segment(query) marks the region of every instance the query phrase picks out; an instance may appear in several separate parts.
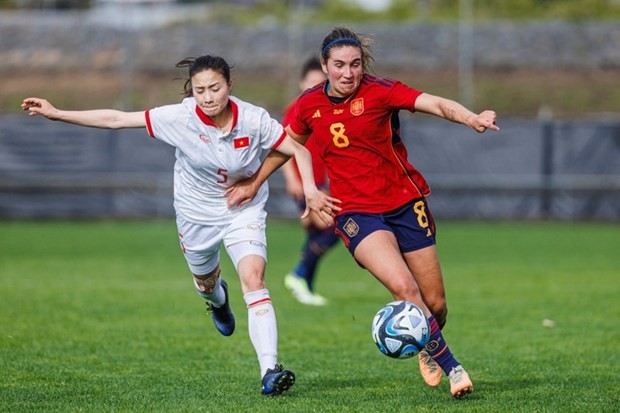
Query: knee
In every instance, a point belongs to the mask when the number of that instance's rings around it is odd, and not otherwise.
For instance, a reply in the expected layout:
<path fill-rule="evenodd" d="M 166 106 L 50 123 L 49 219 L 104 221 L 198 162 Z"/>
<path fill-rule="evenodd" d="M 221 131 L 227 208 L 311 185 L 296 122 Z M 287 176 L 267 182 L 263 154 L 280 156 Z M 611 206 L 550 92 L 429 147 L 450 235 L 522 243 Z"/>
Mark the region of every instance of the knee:
<path fill-rule="evenodd" d="M 422 301 L 420 295 L 420 291 L 418 287 L 415 283 L 408 282 L 404 276 L 401 282 L 392 283 L 390 287 L 393 297 L 397 300 L 404 300 L 414 302 Z"/>
<path fill-rule="evenodd" d="M 264 277 L 264 272 L 259 268 L 251 268 L 244 271 L 240 278 L 241 278 L 242 288 L 244 292 L 250 292 L 260 290 L 266 288 Z"/>
<path fill-rule="evenodd" d="M 242 282 L 242 288 L 244 292 L 249 292 L 261 290 L 267 287 L 265 285 L 265 279 L 264 281 L 263 277 L 255 276 L 257 277 L 251 277 L 245 278 Z"/>
<path fill-rule="evenodd" d="M 213 293 L 219 276 L 221 271 L 219 265 L 215 270 L 205 275 L 193 275 L 196 288 L 201 292 L 208 294 Z"/>
<path fill-rule="evenodd" d="M 331 248 L 338 242 L 339 238 L 330 226 L 329 229 L 322 229 L 317 233 L 310 236 L 310 240 L 309 247 L 312 252 L 319 257 L 324 255 Z"/>

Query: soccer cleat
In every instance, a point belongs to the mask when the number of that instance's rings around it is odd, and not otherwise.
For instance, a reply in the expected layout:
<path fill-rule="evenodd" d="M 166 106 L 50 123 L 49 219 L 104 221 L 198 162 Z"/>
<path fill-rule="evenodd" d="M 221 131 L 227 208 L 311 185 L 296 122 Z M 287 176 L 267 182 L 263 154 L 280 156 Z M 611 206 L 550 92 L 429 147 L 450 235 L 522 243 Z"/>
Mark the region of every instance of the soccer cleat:
<path fill-rule="evenodd" d="M 317 293 L 313 292 L 311 292 L 313 296 L 314 304 L 314 305 L 321 306 L 326 305 L 328 302 L 327 298 Z"/>
<path fill-rule="evenodd" d="M 425 382 L 429 386 L 434 387 L 439 385 L 443 374 L 441 369 L 439 366 L 426 350 L 419 351 L 419 364 L 420 372 Z"/>
<path fill-rule="evenodd" d="M 451 370 L 450 374 L 448 375 L 450 382 L 450 388 L 452 396 L 457 399 L 461 399 L 473 391 L 473 385 L 471 381 L 467 372 L 459 365 Z"/>
<path fill-rule="evenodd" d="M 327 304 L 327 300 L 326 298 L 312 292 L 309 288 L 305 280 L 291 273 L 290 273 L 285 276 L 284 282 L 285 286 L 299 302 L 309 305 L 322 306 Z"/>
<path fill-rule="evenodd" d="M 227 283 L 222 278 L 221 285 L 225 293 L 225 303 L 220 307 L 216 307 L 207 301 L 207 313 L 210 313 L 215 326 L 220 333 L 225 336 L 229 336 L 233 334 L 235 327 L 235 319 L 230 307 L 228 289 Z"/>
<path fill-rule="evenodd" d="M 272 369 L 268 369 L 262 380 L 262 394 L 269 396 L 276 396 L 289 389 L 295 382 L 295 374 L 289 370 L 283 370 L 282 365 L 277 365 Z"/>

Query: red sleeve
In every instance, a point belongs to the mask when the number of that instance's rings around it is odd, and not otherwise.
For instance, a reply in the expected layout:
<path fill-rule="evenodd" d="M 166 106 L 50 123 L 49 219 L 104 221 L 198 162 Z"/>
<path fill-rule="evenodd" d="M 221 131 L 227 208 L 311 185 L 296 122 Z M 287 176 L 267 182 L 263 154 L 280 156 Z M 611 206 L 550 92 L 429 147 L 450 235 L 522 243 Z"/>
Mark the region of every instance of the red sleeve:
<path fill-rule="evenodd" d="M 155 136 L 152 127 L 150 116 L 150 110 L 146 110 L 148 111 L 145 111 L 145 116 L 147 131 L 150 137 L 155 138 Z"/>
<path fill-rule="evenodd" d="M 277 150 L 277 149 L 281 144 L 287 135 L 285 131 L 284 130 L 282 134 L 280 137 L 272 147 L 271 149 L 273 150 Z"/>
<path fill-rule="evenodd" d="M 388 97 L 387 105 L 392 108 L 397 109 L 405 109 L 414 112 L 415 110 L 415 103 L 417 99 L 423 92 L 408 86 L 402 83 L 397 81 L 393 86 L 391 92 Z"/>

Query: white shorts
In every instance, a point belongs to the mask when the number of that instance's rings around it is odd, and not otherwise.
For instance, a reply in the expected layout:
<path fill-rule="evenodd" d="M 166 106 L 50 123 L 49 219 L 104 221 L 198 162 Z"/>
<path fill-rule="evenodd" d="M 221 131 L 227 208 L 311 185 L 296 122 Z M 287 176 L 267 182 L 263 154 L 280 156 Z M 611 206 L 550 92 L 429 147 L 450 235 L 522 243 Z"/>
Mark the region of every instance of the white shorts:
<path fill-rule="evenodd" d="M 240 259 L 250 255 L 257 255 L 263 257 L 267 262 L 266 236 L 265 231 L 267 213 L 261 208 L 246 208 L 236 217 L 232 223 L 220 225 L 205 225 L 193 223 L 186 220 L 178 214 L 176 219 L 181 248 L 192 274 L 199 275 L 204 275 L 213 271 L 220 263 L 219 255 L 221 246 L 224 245 L 230 258 L 237 270 Z"/>

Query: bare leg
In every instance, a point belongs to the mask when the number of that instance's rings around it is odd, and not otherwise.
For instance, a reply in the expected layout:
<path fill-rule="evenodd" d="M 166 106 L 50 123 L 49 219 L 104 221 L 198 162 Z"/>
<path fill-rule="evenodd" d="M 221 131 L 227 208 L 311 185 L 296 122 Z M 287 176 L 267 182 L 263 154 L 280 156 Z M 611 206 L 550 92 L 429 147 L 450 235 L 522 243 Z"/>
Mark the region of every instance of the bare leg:
<path fill-rule="evenodd" d="M 395 300 L 406 300 L 412 302 L 421 308 L 427 318 L 431 313 L 423 301 L 418 285 L 399 250 L 394 234 L 388 231 L 376 231 L 365 238 L 357 247 L 354 254 L 356 260 L 371 272 L 371 274 L 381 282 L 391 293 Z"/>
<path fill-rule="evenodd" d="M 423 300 L 435 318 L 439 326 L 443 328 L 446 322 L 447 312 L 447 308 L 443 278 L 435 245 L 403 254 L 407 265 L 418 285 Z"/>

